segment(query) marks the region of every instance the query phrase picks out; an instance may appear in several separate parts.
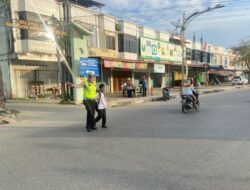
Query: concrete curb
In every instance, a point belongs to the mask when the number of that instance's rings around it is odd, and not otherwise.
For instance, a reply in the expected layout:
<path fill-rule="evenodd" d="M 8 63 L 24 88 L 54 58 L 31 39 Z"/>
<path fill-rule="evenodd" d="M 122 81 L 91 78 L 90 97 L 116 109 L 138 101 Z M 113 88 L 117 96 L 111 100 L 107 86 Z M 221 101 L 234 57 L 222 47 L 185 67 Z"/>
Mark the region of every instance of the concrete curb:
<path fill-rule="evenodd" d="M 8 102 L 23 103 L 31 103 L 46 104 L 60 104 L 61 100 L 48 100 L 50 101 L 44 100 L 7 100 L 7 104 Z"/>
<path fill-rule="evenodd" d="M 128 100 L 122 101 L 118 101 L 112 102 L 111 100 L 108 104 L 109 107 L 118 107 L 125 106 L 129 105 L 138 104 L 149 102 L 150 102 L 155 98 L 147 98 L 143 99 L 138 99 Z"/>
<path fill-rule="evenodd" d="M 122 101 L 112 102 L 112 101 L 108 103 L 108 106 L 111 107 L 117 107 L 129 105 L 138 104 L 149 102 L 159 101 L 163 101 L 162 97 L 147 97 L 149 98 L 139 99 L 128 100 Z M 170 100 L 176 98 L 176 96 L 172 96 L 171 95 Z"/>
<path fill-rule="evenodd" d="M 224 89 L 217 89 L 213 90 L 206 90 L 199 94 L 208 94 L 222 92 L 226 90 Z"/>

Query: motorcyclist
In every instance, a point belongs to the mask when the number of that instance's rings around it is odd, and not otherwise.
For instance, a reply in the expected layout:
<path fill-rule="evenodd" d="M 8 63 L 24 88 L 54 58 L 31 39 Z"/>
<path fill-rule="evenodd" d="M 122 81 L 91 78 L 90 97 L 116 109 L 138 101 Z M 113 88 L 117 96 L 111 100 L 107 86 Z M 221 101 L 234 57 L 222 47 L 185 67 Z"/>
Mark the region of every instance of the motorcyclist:
<path fill-rule="evenodd" d="M 191 97 L 193 101 L 193 104 L 195 107 L 196 103 L 196 102 L 198 98 L 198 93 L 196 91 L 192 86 L 190 80 L 185 80 L 187 81 L 184 81 L 181 93 L 181 95 L 186 95 Z"/>

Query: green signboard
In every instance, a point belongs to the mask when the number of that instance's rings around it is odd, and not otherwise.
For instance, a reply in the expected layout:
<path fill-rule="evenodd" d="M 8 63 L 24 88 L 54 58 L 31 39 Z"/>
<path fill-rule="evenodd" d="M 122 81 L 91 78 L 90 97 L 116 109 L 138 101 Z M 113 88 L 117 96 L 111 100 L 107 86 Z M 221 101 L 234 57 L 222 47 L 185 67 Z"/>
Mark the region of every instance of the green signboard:
<path fill-rule="evenodd" d="M 154 39 L 143 37 L 141 37 L 140 40 L 140 54 L 142 59 L 149 60 L 165 61 L 176 62 L 181 62 L 182 60 L 182 49 L 180 45 L 173 44 L 166 42 Z"/>

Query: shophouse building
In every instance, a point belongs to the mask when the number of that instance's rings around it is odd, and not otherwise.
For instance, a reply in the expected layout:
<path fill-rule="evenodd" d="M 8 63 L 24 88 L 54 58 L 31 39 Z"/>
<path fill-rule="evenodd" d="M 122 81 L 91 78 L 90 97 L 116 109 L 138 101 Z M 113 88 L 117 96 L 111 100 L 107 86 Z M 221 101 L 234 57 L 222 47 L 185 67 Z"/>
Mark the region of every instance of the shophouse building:
<path fill-rule="evenodd" d="M 5 18 L 9 18 L 6 20 L 2 20 L 2 25 L 10 21 L 17 26 L 14 28 L 5 28 L 5 33 L 2 33 L 1 37 L 3 44 L 7 44 L 7 46 L 3 46 L 8 50 L 4 50 L 8 56 L 8 60 L 0 62 L 3 66 L 5 71 L 4 77 L 6 92 L 8 97 L 17 98 L 17 97 L 22 98 L 34 95 L 38 89 L 35 89 L 35 85 L 39 85 L 42 84 L 42 88 L 46 88 L 50 86 L 58 86 L 58 69 L 56 51 L 55 45 L 51 41 L 44 31 L 38 27 L 42 27 L 40 19 L 37 12 L 41 13 L 42 18 L 47 22 L 51 21 L 52 15 L 59 20 L 60 16 L 60 10 L 62 10 L 62 6 L 54 0 L 42 1 L 34 1 L 37 10 L 35 10 L 31 1 L 15 0 L 11 0 L 7 6 L 5 13 Z M 26 27 L 33 25 L 38 30 L 28 30 Z M 29 24 L 25 22 L 29 20 Z"/>
<path fill-rule="evenodd" d="M 4 69 L 4 83 L 6 95 L 10 98 L 22 98 L 33 97 L 41 93 L 46 93 L 53 88 L 53 94 L 56 90 L 60 94 L 62 72 L 65 72 L 65 80 L 67 80 L 67 75 L 74 75 L 73 78 L 79 79 L 79 67 L 78 57 L 89 57 L 87 43 L 92 47 L 96 47 L 99 44 L 97 36 L 99 36 L 98 25 L 98 18 L 95 12 L 87 8 L 90 6 L 104 6 L 96 2 L 70 1 L 70 4 L 63 1 L 50 0 L 46 1 L 32 0 L 28 1 L 24 0 L 10 0 L 6 7 L 5 11 L 2 10 L 3 5 L 1 5 L 1 14 L 6 18 L 0 22 L 7 27 L 1 27 L 1 39 L 4 48 L 1 51 L 1 64 Z M 54 41 L 55 37 L 57 42 L 59 51 L 56 50 L 56 45 Z M 68 66 L 62 66 L 62 61 Z M 68 41 L 68 46 L 66 49 L 66 41 Z M 64 67 L 64 71 L 60 70 Z"/>
<path fill-rule="evenodd" d="M 135 23 L 129 21 L 119 20 L 112 16 L 88 9 L 92 6 L 101 7 L 104 5 L 95 1 L 76 0 L 70 1 L 68 5 L 62 1 L 50 0 L 44 1 L 34 0 L 30 1 L 20 0 L 10 0 L 9 9 L 0 12 L 2 17 L 19 20 L 27 21 L 24 25 L 30 25 L 35 23 L 37 27 L 42 27 L 30 30 L 25 28 L 18 23 L 19 27 L 0 27 L 2 46 L 0 54 L 5 90 L 9 97 L 16 98 L 27 97 L 32 96 L 42 89 L 48 89 L 54 87 L 60 88 L 61 82 L 60 64 L 63 60 L 67 60 L 70 71 L 65 71 L 66 81 L 72 78 L 74 83 L 79 83 L 81 78 L 80 67 L 82 58 L 97 58 L 99 66 L 99 71 L 97 79 L 98 83 L 102 82 L 106 83 L 108 92 L 120 92 L 122 84 L 130 77 L 134 84 L 138 85 L 141 77 L 146 76 L 148 80 L 149 88 L 159 88 L 165 86 L 179 86 L 182 79 L 182 50 L 180 38 L 145 26 L 139 26 Z M 200 82 L 206 82 L 210 75 L 231 75 L 233 70 L 237 73 L 243 67 L 236 62 L 234 51 L 201 42 L 185 40 L 186 60 L 188 67 L 188 78 L 192 78 Z M 41 18 L 50 26 L 49 28 L 58 32 L 62 32 L 59 36 L 59 43 L 63 55 L 59 56 L 49 32 L 45 31 L 43 25 Z M 82 89 L 74 90 L 74 100 L 81 101 Z M 55 28 L 55 24 L 61 28 Z M 67 66 L 63 69 L 67 70 Z"/>

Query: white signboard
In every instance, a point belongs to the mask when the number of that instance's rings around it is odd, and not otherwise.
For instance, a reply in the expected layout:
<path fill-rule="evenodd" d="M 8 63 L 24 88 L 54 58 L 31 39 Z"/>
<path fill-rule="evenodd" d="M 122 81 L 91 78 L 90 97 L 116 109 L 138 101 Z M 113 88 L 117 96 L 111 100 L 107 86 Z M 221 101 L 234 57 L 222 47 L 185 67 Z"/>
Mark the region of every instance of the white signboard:
<path fill-rule="evenodd" d="M 161 64 L 154 64 L 154 73 L 165 73 L 165 65 Z"/>

